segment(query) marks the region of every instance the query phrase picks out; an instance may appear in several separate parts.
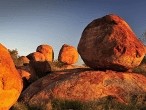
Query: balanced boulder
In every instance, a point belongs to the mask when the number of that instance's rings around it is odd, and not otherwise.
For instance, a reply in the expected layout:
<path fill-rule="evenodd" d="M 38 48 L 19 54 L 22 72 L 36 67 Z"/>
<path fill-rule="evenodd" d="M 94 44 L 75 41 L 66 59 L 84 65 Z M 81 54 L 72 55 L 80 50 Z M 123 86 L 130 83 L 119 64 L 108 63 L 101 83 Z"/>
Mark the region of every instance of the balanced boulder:
<path fill-rule="evenodd" d="M 51 61 L 51 63 L 54 59 L 54 52 L 52 47 L 48 45 L 44 44 L 45 45 L 41 45 L 37 47 L 36 51 L 42 53 L 45 57 L 46 62 L 47 61 Z"/>
<path fill-rule="evenodd" d="M 21 77 L 16 69 L 12 59 L 7 49 L 1 44 L 0 45 L 0 110 L 9 110 L 12 105 L 16 102 L 20 94 L 23 87 L 22 81 Z"/>
<path fill-rule="evenodd" d="M 38 52 L 35 52 L 31 53 L 28 55 L 27 56 L 28 59 L 32 61 L 45 61 L 45 57 L 42 53 Z"/>
<path fill-rule="evenodd" d="M 87 66 L 88 66 L 95 69 L 108 69 L 120 71 L 124 71 L 137 66 L 140 64 L 145 54 L 145 51 L 144 46 L 134 33 L 127 23 L 120 17 L 116 15 L 110 14 L 98 19 L 93 20 L 90 24 L 87 25 L 83 32 L 80 40 L 78 46 L 78 51 L 81 57 Z"/>
<path fill-rule="evenodd" d="M 73 64 L 77 62 L 78 60 L 78 56 L 79 56 L 77 51 L 75 47 L 65 44 L 64 44 L 61 49 L 59 53 L 58 60 L 58 61 L 62 62 L 66 64 Z"/>

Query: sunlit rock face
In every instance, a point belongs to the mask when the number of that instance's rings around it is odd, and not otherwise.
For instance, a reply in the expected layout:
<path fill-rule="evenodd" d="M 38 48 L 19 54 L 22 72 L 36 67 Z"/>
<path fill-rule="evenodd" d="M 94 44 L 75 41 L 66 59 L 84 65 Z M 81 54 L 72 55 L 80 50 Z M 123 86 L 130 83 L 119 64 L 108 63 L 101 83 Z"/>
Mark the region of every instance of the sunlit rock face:
<path fill-rule="evenodd" d="M 146 77 L 142 75 L 134 73 L 132 73 L 109 71 L 103 72 L 105 71 L 98 71 L 79 69 L 75 69 L 69 71 L 55 72 L 44 77 L 31 84 L 22 94 L 21 97 L 22 102 L 23 102 L 30 105 L 37 105 L 42 104 L 40 103 L 47 104 L 50 100 L 57 99 L 67 100 L 86 101 L 93 101 L 107 96 L 111 96 L 115 97 L 118 101 L 123 103 L 127 103 L 127 98 L 129 94 L 136 94 L 134 95 L 145 93 L 146 91 Z"/>
<path fill-rule="evenodd" d="M 29 53 L 31 54 L 27 55 L 27 58 L 31 61 L 45 61 L 45 57 L 42 53 L 38 52 L 32 52 L 34 53 Z"/>
<path fill-rule="evenodd" d="M 26 56 L 22 56 L 18 59 L 21 61 L 23 67 L 23 65 L 25 65 L 29 64 L 29 60 L 30 61 Z"/>
<path fill-rule="evenodd" d="M 75 47 L 65 44 L 64 44 L 60 50 L 58 58 L 58 61 L 62 62 L 66 64 L 73 64 L 77 62 L 78 60 L 78 56 L 79 56 L 77 51 Z"/>
<path fill-rule="evenodd" d="M 36 51 L 42 53 L 45 57 L 46 62 L 47 61 L 51 61 L 51 63 L 54 59 L 54 53 L 53 49 L 50 45 L 44 44 L 43 45 L 39 45 L 36 50 Z"/>
<path fill-rule="evenodd" d="M 0 110 L 9 110 L 12 105 L 16 102 L 20 94 L 23 87 L 22 81 L 21 77 L 16 69 L 12 59 L 7 49 L 1 44 L 0 45 Z"/>
<path fill-rule="evenodd" d="M 87 25 L 83 32 L 80 40 L 78 46 L 78 51 L 85 64 L 92 68 L 97 69 L 108 69 L 120 71 L 124 71 L 137 66 L 140 64 L 145 54 L 145 51 L 144 46 L 136 36 L 128 24 L 120 17 L 116 15 L 110 14 L 98 19 L 93 20 L 92 22 Z"/>

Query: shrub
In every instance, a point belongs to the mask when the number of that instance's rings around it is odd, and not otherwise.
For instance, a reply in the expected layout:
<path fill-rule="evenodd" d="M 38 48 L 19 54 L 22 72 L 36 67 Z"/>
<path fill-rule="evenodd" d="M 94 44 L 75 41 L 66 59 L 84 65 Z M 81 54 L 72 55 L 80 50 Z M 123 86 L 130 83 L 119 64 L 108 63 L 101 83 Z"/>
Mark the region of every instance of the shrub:
<path fill-rule="evenodd" d="M 15 65 L 16 66 L 22 66 L 23 63 L 20 59 L 20 55 L 19 57 L 17 49 L 13 49 L 13 50 L 8 49 L 9 52 L 12 58 Z"/>
<path fill-rule="evenodd" d="M 59 71 L 64 69 L 62 68 L 65 64 L 57 60 L 52 61 L 54 62 L 49 62 L 51 67 L 51 70 L 54 71 Z"/>

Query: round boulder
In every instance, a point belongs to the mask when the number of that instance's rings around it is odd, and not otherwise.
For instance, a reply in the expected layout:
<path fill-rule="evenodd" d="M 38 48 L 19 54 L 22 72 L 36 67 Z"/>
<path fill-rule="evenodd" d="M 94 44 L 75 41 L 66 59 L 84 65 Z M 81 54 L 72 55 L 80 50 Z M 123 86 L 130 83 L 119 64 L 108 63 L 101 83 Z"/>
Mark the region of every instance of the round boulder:
<path fill-rule="evenodd" d="M 42 53 L 45 57 L 46 61 L 51 61 L 51 63 L 54 59 L 54 52 L 52 47 L 48 45 L 44 44 L 45 45 L 41 45 L 37 47 L 36 51 Z"/>
<path fill-rule="evenodd" d="M 45 61 L 45 57 L 42 53 L 38 52 L 34 52 L 30 54 L 26 57 L 30 60 L 33 61 Z"/>
<path fill-rule="evenodd" d="M 145 51 L 144 46 L 134 33 L 127 23 L 120 17 L 116 15 L 110 14 L 98 19 L 93 20 L 90 24 L 87 25 L 83 32 L 80 40 L 78 46 L 78 51 L 86 65 L 92 68 L 97 69 L 102 69 L 104 70 L 109 69 L 119 71 L 125 71 L 129 69 L 133 68 L 139 65 L 141 62 L 145 54 Z"/>
<path fill-rule="evenodd" d="M 73 64 L 77 62 L 78 60 L 78 56 L 79 56 L 77 51 L 75 47 L 65 44 L 64 44 L 61 49 L 59 53 L 58 60 L 58 61 L 62 62 L 66 64 Z"/>
<path fill-rule="evenodd" d="M 22 56 L 18 59 L 22 62 L 22 66 L 25 65 L 29 64 L 29 60 L 30 61 L 26 56 Z"/>
<path fill-rule="evenodd" d="M 21 77 L 16 69 L 12 59 L 7 49 L 1 44 L 0 45 L 0 110 L 9 110 L 12 105 L 16 102 L 22 90 L 23 86 Z"/>

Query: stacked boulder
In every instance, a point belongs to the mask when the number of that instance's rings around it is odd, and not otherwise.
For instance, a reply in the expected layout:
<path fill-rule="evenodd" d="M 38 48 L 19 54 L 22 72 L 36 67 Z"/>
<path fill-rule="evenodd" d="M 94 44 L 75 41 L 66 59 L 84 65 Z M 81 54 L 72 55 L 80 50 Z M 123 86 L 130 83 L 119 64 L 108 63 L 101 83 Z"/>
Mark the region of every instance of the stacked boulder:
<path fill-rule="evenodd" d="M 78 60 L 78 56 L 79 56 L 77 51 L 75 47 L 65 44 L 64 44 L 60 50 L 58 58 L 58 62 L 59 61 L 65 64 L 70 65 L 76 63 Z"/>
<path fill-rule="evenodd" d="M 5 48 L 1 43 L 0 45 L 0 110 L 9 110 L 12 105 L 16 102 L 20 94 L 23 87 L 22 81 L 20 76 L 17 70 L 16 69 L 12 59 L 9 53 L 7 48 Z"/>
<path fill-rule="evenodd" d="M 116 15 L 107 15 L 103 17 L 93 21 L 87 26 L 83 32 L 80 40 L 78 46 L 78 51 L 81 57 L 87 66 L 92 68 L 73 69 L 68 71 L 55 72 L 44 77 L 38 80 L 32 84 L 22 93 L 21 98 L 23 102 L 32 105 L 38 105 L 42 103 L 47 105 L 50 100 L 58 99 L 60 100 L 90 102 L 94 101 L 107 96 L 110 96 L 114 98 L 119 102 L 127 104 L 128 103 L 127 98 L 130 94 L 136 96 L 140 94 L 146 93 L 146 78 L 144 75 L 133 73 L 125 72 L 126 70 L 131 69 L 139 65 L 144 57 L 145 53 L 144 45 L 137 39 L 135 34 L 129 26 L 123 19 Z M 69 58 L 61 58 L 61 51 L 63 54 L 64 50 L 61 49 L 59 60 L 65 63 L 67 62 Z M 63 56 L 68 56 L 73 53 L 69 51 Z M 69 47 L 65 44 L 62 48 Z M 94 69 L 103 70 L 107 71 L 97 71 Z M 64 61 L 63 59 L 68 59 Z M 69 62 L 70 64 L 70 59 Z"/>
<path fill-rule="evenodd" d="M 54 52 L 52 47 L 46 44 L 42 44 L 44 45 L 39 45 L 36 50 L 36 52 L 30 53 L 31 54 L 27 55 L 27 58 L 31 61 L 47 61 L 52 62 L 54 59 Z"/>
<path fill-rule="evenodd" d="M 27 58 L 28 63 L 27 61 L 27 64 L 25 60 L 23 66 L 19 67 L 18 66 L 18 70 L 23 79 L 24 83 L 24 86 L 29 86 L 27 85 L 33 82 L 39 78 L 40 78 L 46 75 L 51 72 L 51 67 L 49 63 L 49 62 L 53 61 L 53 55 L 54 57 L 53 52 L 54 54 L 52 47 L 48 45 L 44 44 L 46 45 L 41 45 L 37 47 L 36 52 L 31 53 L 25 57 L 23 55 L 22 59 L 26 60 Z"/>
<path fill-rule="evenodd" d="M 54 52 L 52 47 L 46 44 L 42 44 L 44 45 L 39 45 L 36 50 L 36 52 L 34 52 L 28 55 L 27 57 L 30 61 L 29 66 L 33 68 L 36 74 L 39 78 L 44 76 L 50 72 L 51 72 L 51 67 L 49 63 L 50 62 L 52 62 L 54 58 Z"/>
<path fill-rule="evenodd" d="M 129 26 L 123 19 L 116 15 L 110 14 L 112 15 L 107 15 L 101 18 L 94 20 L 89 24 L 87 26 L 84 30 L 78 45 L 78 51 L 85 64 L 92 68 L 97 69 L 105 70 L 108 69 L 119 71 L 125 71 L 129 69 L 133 68 L 139 65 L 141 62 L 145 54 L 145 51 L 144 46 L 141 42 L 136 36 L 132 30 Z"/>

